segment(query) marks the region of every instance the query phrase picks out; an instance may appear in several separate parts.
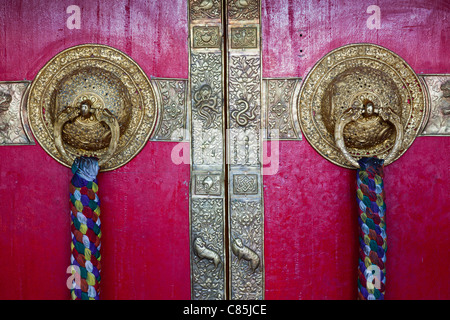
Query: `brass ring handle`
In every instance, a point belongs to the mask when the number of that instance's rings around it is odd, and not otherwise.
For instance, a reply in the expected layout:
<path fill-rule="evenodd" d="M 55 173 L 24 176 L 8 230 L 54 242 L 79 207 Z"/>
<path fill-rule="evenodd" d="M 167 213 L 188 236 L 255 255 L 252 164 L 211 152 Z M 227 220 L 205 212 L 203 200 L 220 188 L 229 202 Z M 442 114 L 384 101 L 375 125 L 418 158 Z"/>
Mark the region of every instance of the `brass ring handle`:
<path fill-rule="evenodd" d="M 344 127 L 349 123 L 357 120 L 361 116 L 365 109 L 359 108 L 357 109 L 353 108 L 349 108 L 339 117 L 337 122 L 335 126 L 335 140 L 336 144 L 343 154 L 343 155 L 355 168 L 360 168 L 358 163 L 351 155 L 348 151 L 345 145 L 343 135 Z M 384 108 L 375 111 L 381 116 L 383 120 L 390 122 L 393 124 L 396 130 L 396 139 L 393 147 L 390 152 L 384 160 L 386 165 L 393 161 L 399 150 L 402 144 L 403 140 L 404 132 L 403 127 L 401 123 L 400 117 L 393 112 L 390 108 Z"/>
<path fill-rule="evenodd" d="M 109 146 L 107 151 L 105 155 L 99 161 L 99 166 L 101 166 L 105 163 L 112 157 L 114 153 L 117 148 L 120 135 L 120 127 L 118 121 L 110 111 L 106 109 L 94 109 L 93 112 L 94 115 L 99 122 L 103 122 L 107 124 L 110 129 L 111 133 L 111 138 Z M 76 108 L 66 107 L 57 117 L 54 127 L 54 133 L 55 145 L 58 151 L 67 163 L 72 163 L 74 159 L 71 158 L 67 153 L 63 145 L 62 138 L 62 129 L 65 123 L 73 120 L 80 115 L 80 109 Z"/>

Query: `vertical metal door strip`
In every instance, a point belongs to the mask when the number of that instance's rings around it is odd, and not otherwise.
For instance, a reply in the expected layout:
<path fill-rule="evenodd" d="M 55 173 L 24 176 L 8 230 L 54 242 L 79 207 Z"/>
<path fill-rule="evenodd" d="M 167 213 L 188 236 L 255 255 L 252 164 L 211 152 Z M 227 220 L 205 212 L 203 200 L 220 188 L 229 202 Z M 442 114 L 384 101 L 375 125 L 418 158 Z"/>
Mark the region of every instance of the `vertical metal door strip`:
<path fill-rule="evenodd" d="M 223 63 L 223 9 L 221 0 L 198 1 L 190 0 L 188 5 L 189 25 L 189 81 L 191 116 L 190 121 L 191 138 L 190 143 L 191 170 L 190 187 L 190 246 L 191 268 L 191 299 L 198 300 L 221 300 L 227 298 L 226 274 L 225 221 L 226 210 L 225 185 L 225 135 L 223 86 L 224 82 Z"/>
<path fill-rule="evenodd" d="M 227 1 L 227 103 L 227 117 L 228 129 L 227 136 L 228 200 L 228 226 L 230 267 L 229 268 L 229 297 L 234 300 L 259 300 L 264 298 L 264 213 L 262 179 L 262 120 L 261 103 L 262 77 L 260 41 L 260 2 L 256 1 L 236 1 Z"/>
<path fill-rule="evenodd" d="M 196 300 L 225 299 L 264 299 L 264 224 L 262 184 L 262 140 L 261 91 L 262 87 L 260 37 L 260 0 L 240 2 L 215 0 L 203 1 L 189 0 L 189 90 L 191 114 L 190 121 L 191 144 L 190 217 L 191 297 Z"/>

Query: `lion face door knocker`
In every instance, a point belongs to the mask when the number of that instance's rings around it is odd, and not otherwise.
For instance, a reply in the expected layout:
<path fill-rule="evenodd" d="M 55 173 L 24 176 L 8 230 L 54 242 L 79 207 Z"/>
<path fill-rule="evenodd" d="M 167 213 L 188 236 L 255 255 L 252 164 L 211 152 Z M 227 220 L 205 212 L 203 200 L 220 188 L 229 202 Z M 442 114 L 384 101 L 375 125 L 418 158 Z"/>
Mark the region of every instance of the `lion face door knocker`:
<path fill-rule="evenodd" d="M 298 118 L 304 134 L 315 150 L 328 160 L 340 166 L 352 169 L 359 167 L 357 160 L 362 157 L 376 157 L 384 159 L 386 166 L 398 159 L 409 147 L 420 132 L 425 116 L 425 96 L 421 83 L 413 70 L 401 57 L 381 46 L 363 43 L 346 45 L 330 52 L 317 62 L 304 81 L 298 102 Z"/>
<path fill-rule="evenodd" d="M 56 55 L 40 70 L 32 84 L 28 100 L 28 110 L 30 126 L 38 142 L 49 155 L 64 165 L 70 167 L 76 157 L 85 156 L 98 158 L 101 171 L 113 170 L 127 163 L 144 147 L 155 127 L 157 116 L 156 102 L 153 87 L 144 72 L 130 57 L 118 50 L 104 45 L 88 44 L 69 48 Z"/>

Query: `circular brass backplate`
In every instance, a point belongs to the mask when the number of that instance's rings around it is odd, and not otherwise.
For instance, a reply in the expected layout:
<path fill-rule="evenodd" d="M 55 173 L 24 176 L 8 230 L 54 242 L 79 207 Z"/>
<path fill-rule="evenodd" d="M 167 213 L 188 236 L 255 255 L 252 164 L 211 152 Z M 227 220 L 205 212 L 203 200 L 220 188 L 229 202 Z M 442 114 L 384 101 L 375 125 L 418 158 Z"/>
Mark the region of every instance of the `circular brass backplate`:
<path fill-rule="evenodd" d="M 68 107 L 77 108 L 87 101 L 93 109 L 108 109 L 120 124 L 120 135 L 117 147 L 112 157 L 102 165 L 101 171 L 113 170 L 129 162 L 145 145 L 154 129 L 157 118 L 157 109 L 154 90 L 149 80 L 143 71 L 129 56 L 118 50 L 108 46 L 96 44 L 86 44 L 69 48 L 54 56 L 38 73 L 31 86 L 27 107 L 30 126 L 37 141 L 47 153 L 59 162 L 68 167 L 72 166 L 58 151 L 55 145 L 54 125 L 59 113 Z M 95 117 L 83 116 L 79 115 L 76 119 L 65 124 L 62 129 L 62 139 L 64 148 L 69 156 L 73 159 L 78 156 L 94 156 L 100 159 L 106 155 L 111 138 L 110 128 L 104 123 L 98 121 Z"/>
<path fill-rule="evenodd" d="M 405 133 L 399 151 L 392 161 L 385 163 L 386 166 L 400 157 L 409 147 L 419 133 L 425 114 L 425 94 L 421 83 L 412 68 L 400 57 L 386 48 L 372 44 L 362 43 L 347 45 L 333 50 L 320 59 L 309 73 L 302 85 L 298 101 L 298 117 L 303 133 L 312 146 L 325 158 L 333 163 L 346 168 L 354 168 L 336 145 L 334 133 L 336 122 L 343 113 L 350 108 L 365 108 L 369 106 L 374 109 L 390 108 L 400 119 Z M 374 156 L 385 159 L 394 145 L 396 131 L 392 124 L 384 120 L 377 114 L 368 112 L 357 120 L 349 123 L 344 129 L 344 138 L 345 144 L 351 156 L 356 159 Z"/>

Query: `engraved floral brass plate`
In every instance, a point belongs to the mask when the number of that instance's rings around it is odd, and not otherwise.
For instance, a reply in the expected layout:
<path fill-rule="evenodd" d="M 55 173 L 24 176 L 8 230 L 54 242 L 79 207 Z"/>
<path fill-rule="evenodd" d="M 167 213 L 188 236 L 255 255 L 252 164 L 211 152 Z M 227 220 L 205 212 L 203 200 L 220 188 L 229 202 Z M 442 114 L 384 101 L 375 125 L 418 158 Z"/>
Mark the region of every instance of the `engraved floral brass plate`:
<path fill-rule="evenodd" d="M 83 155 L 98 157 L 102 161 L 101 170 L 106 171 L 115 169 L 129 162 L 145 145 L 153 131 L 157 118 L 157 109 L 153 87 L 144 72 L 130 57 L 118 50 L 104 45 L 87 44 L 69 48 L 61 52 L 51 59 L 40 71 L 33 82 L 28 99 L 28 114 L 31 129 L 37 141 L 49 155 L 64 165 L 71 166 L 71 159 Z M 60 137 L 54 132 L 55 126 L 63 113 L 71 114 L 60 130 Z M 113 134 L 113 128 L 107 125 L 108 120 L 119 124 L 119 134 Z M 55 138 L 59 143 L 62 139 L 62 148 L 68 154 L 64 157 L 55 142 Z M 95 115 L 109 115 L 101 121 Z M 90 111 L 80 111 L 86 105 L 90 106 Z M 117 137 L 114 141 L 110 141 L 112 136 Z M 114 149 L 109 147 L 116 142 Z"/>
<path fill-rule="evenodd" d="M 31 82 L 29 81 L 0 81 L 0 146 L 4 146 L 35 145 L 28 123 L 25 101 L 29 91 Z"/>
<path fill-rule="evenodd" d="M 375 156 L 386 159 L 394 146 L 398 132 L 392 123 L 379 115 L 387 112 L 400 120 L 403 136 L 397 153 L 386 160 L 386 165 L 398 159 L 409 147 L 420 132 L 425 113 L 425 96 L 421 83 L 413 70 L 401 57 L 381 46 L 370 44 L 352 44 L 335 49 L 323 57 L 312 69 L 303 83 L 298 102 L 298 118 L 304 135 L 314 148 L 326 159 L 342 167 L 354 168 L 350 161 L 346 159 L 335 141 L 335 128 L 346 112 L 353 112 L 358 115 L 343 128 L 343 141 L 351 157 L 357 159 L 363 156 Z"/>
<path fill-rule="evenodd" d="M 426 122 L 424 121 L 423 129 L 420 136 L 450 136 L 450 74 L 430 74 L 426 75 L 422 74 L 418 77 L 422 80 L 425 87 L 428 98 Z"/>

